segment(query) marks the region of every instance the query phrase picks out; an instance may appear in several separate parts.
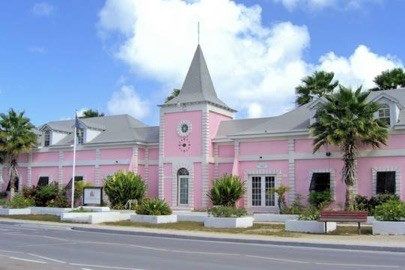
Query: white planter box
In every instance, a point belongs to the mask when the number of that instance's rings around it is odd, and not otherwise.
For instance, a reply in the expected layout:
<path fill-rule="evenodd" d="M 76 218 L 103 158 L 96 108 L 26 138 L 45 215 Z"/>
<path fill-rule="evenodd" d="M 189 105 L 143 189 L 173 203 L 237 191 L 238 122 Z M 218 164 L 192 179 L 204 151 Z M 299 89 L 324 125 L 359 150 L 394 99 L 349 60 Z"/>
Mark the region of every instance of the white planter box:
<path fill-rule="evenodd" d="M 252 227 L 253 225 L 253 217 L 241 217 L 235 218 L 215 217 L 207 217 L 204 221 L 204 225 L 205 227 L 218 228 L 245 228 Z"/>
<path fill-rule="evenodd" d="M 47 207 L 31 207 L 31 213 L 34 214 L 41 214 L 52 215 L 61 216 L 62 214 L 63 213 L 68 212 L 72 209 L 70 208 L 65 208 Z"/>
<path fill-rule="evenodd" d="M 176 223 L 177 221 L 177 215 L 161 215 L 157 216 L 147 215 L 140 215 L 132 214 L 130 217 L 131 222 L 149 223 L 153 224 L 170 223 Z"/>
<path fill-rule="evenodd" d="M 108 222 L 114 222 L 124 220 L 129 220 L 130 218 L 131 213 L 124 213 L 112 211 L 108 211 L 110 212 L 86 212 L 82 213 L 78 212 L 73 212 L 63 213 L 61 217 L 62 222 L 63 221 L 68 221 L 81 223 L 85 223 L 94 224 Z"/>
<path fill-rule="evenodd" d="M 27 215 L 31 214 L 31 209 L 29 208 L 23 208 L 19 209 L 15 208 L 13 209 L 6 208 L 2 208 L 4 209 L 0 209 L 0 215 Z"/>
<path fill-rule="evenodd" d="M 285 223 L 285 229 L 286 231 L 297 232 L 318 233 L 325 233 L 325 223 L 323 222 L 314 221 L 294 220 L 287 220 Z M 336 230 L 336 222 L 327 222 L 327 232 L 330 232 Z"/>
<path fill-rule="evenodd" d="M 110 211 L 110 208 L 109 207 L 93 206 L 83 206 L 78 208 L 83 208 L 84 210 L 96 212 L 106 212 Z"/>
<path fill-rule="evenodd" d="M 187 221 L 200 222 L 204 222 L 208 215 L 206 212 L 200 212 L 198 213 L 187 213 L 177 214 L 177 221 Z"/>
<path fill-rule="evenodd" d="M 374 221 L 372 225 L 373 234 L 396 235 L 405 235 L 405 221 Z"/>
<path fill-rule="evenodd" d="M 256 222 L 284 222 L 287 220 L 296 220 L 298 219 L 298 215 L 279 214 L 267 214 L 259 213 L 253 215 L 255 223 Z"/>

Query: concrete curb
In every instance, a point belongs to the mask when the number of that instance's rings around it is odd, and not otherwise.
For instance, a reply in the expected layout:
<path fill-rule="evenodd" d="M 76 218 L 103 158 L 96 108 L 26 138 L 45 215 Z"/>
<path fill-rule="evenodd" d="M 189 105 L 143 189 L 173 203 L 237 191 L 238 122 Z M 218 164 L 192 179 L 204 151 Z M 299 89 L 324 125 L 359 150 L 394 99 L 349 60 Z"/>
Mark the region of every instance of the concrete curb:
<path fill-rule="evenodd" d="M 392 252 L 405 253 L 405 247 L 382 246 L 349 244 L 325 243 L 320 243 L 292 241 L 267 240 L 269 239 L 261 240 L 257 239 L 231 238 L 208 236 L 195 236 L 180 234 L 161 232 L 147 232 L 141 231 L 119 230 L 100 228 L 76 227 L 71 227 L 72 230 L 87 232 L 107 233 L 112 234 L 131 235 L 142 236 L 159 237 L 179 239 L 211 241 L 219 241 L 233 243 L 240 243 L 255 244 L 284 246 L 301 247 L 327 248 L 334 249 L 356 250 L 365 251 L 375 251 Z"/>

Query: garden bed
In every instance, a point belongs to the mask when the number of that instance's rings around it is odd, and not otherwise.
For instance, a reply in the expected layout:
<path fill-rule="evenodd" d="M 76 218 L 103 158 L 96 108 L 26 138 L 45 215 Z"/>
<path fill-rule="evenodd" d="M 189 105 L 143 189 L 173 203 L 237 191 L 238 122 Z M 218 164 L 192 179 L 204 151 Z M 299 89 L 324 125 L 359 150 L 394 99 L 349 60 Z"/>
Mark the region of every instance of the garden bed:
<path fill-rule="evenodd" d="M 253 226 L 253 217 L 234 217 L 236 218 L 228 217 L 207 217 L 204 221 L 204 225 L 205 227 L 214 228 L 248 228 Z"/>

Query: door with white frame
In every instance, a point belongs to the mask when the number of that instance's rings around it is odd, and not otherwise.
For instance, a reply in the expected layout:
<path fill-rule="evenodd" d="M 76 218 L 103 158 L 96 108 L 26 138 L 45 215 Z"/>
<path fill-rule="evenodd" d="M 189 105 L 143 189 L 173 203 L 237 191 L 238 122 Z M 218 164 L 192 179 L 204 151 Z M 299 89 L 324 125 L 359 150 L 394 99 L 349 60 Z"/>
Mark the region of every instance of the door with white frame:
<path fill-rule="evenodd" d="M 183 168 L 182 168 L 178 170 L 177 177 L 177 201 L 179 206 L 185 206 L 189 204 L 189 173 L 187 169 Z"/>
<path fill-rule="evenodd" d="M 275 200 L 276 200 L 274 192 L 273 194 L 269 194 L 269 190 L 275 187 L 275 175 L 251 175 L 249 178 L 249 207 L 255 212 L 268 211 L 272 208 L 276 208 Z"/>

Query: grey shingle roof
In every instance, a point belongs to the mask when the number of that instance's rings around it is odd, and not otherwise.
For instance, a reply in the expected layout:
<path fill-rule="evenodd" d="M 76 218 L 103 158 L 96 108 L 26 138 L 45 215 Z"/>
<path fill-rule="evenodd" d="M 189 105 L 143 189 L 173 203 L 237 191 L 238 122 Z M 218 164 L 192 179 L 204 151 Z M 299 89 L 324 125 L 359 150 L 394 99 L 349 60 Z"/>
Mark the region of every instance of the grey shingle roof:
<path fill-rule="evenodd" d="M 224 102 L 220 100 L 217 96 L 207 65 L 202 51 L 200 45 L 198 45 L 189 69 L 182 87 L 179 95 L 178 96 L 162 105 L 161 106 L 169 105 L 173 105 L 181 103 L 202 102 L 208 102 L 216 105 L 231 111 L 235 111 L 227 106 Z"/>
<path fill-rule="evenodd" d="M 291 111 L 276 117 L 271 117 L 254 119 L 232 120 L 222 122 L 219 127 L 218 131 L 216 135 L 216 139 L 220 139 L 225 137 L 252 136 L 273 135 L 289 133 L 304 133 L 308 132 L 308 127 L 310 123 L 310 119 L 312 115 L 311 110 L 315 109 L 312 103 L 298 107 Z M 383 95 L 392 101 L 397 103 L 400 109 L 397 123 L 395 123 L 394 128 L 405 128 L 405 108 L 405 95 L 405 88 L 372 92 L 369 96 L 369 100 L 377 100 Z"/>
<path fill-rule="evenodd" d="M 85 143 L 89 145 L 93 144 L 116 143 L 130 142 L 131 143 L 158 143 L 159 131 L 158 127 L 150 127 L 136 119 L 128 115 L 115 115 L 111 116 L 97 117 L 81 119 L 80 120 L 88 129 L 97 129 L 100 133 L 93 139 Z M 60 121 L 56 121 L 45 124 L 56 131 L 63 131 L 69 133 L 67 136 L 57 143 L 50 146 L 62 146 L 71 145 L 73 141 L 74 120 L 64 120 Z"/>

